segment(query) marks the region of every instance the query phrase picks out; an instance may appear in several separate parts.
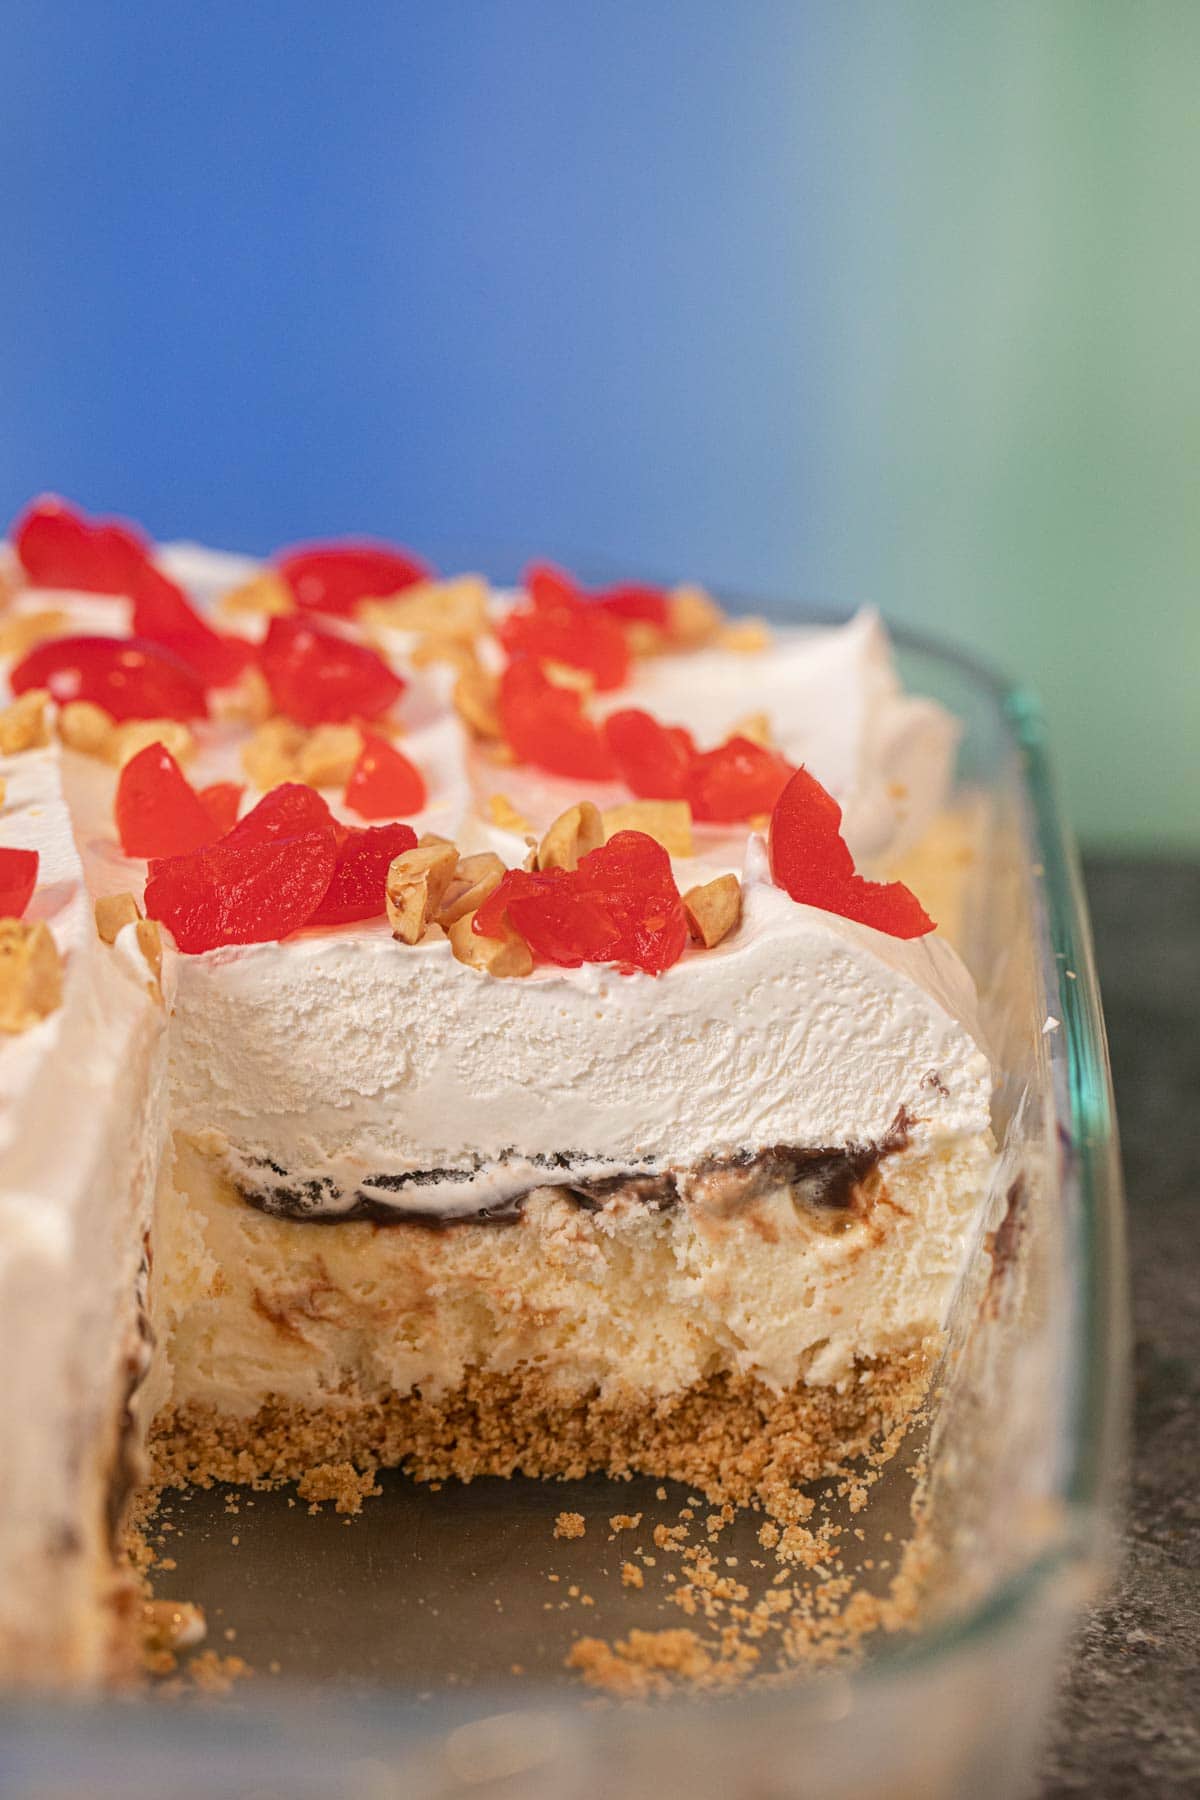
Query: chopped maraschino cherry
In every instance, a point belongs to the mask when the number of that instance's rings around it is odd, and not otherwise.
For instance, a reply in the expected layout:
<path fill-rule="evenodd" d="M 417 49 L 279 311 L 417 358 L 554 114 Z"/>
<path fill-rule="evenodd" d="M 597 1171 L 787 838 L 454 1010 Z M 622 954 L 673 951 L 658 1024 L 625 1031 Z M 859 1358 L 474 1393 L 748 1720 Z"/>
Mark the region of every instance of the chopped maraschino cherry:
<path fill-rule="evenodd" d="M 58 497 L 45 495 L 31 504 L 12 529 L 15 551 L 30 582 L 37 586 L 106 594 L 131 594 L 150 553 L 146 540 L 131 526 L 112 520 L 89 521 L 83 513 Z"/>
<path fill-rule="evenodd" d="M 427 798 L 426 785 L 420 770 L 409 758 L 378 734 L 364 732 L 362 749 L 348 780 L 343 802 L 361 817 L 372 820 L 392 819 L 423 810 Z"/>
<path fill-rule="evenodd" d="M 594 593 L 591 603 L 622 623 L 646 623 L 665 633 L 668 627 L 670 611 L 667 594 L 662 589 L 641 584 L 622 584 Z"/>
<path fill-rule="evenodd" d="M 299 547 L 279 553 L 275 560 L 281 576 L 291 589 L 299 610 L 346 616 L 352 614 L 361 600 L 386 598 L 429 577 L 430 572 L 424 564 L 408 553 L 384 544 L 365 542 L 338 542 Z"/>
<path fill-rule="evenodd" d="M 254 659 L 253 648 L 245 640 L 216 632 L 186 598 L 182 590 L 159 570 L 147 563 L 133 590 L 133 627 L 135 634 L 161 644 L 194 670 L 205 685 L 221 687 L 233 684 Z"/>
<path fill-rule="evenodd" d="M 628 708 L 610 714 L 604 722 L 604 736 L 621 778 L 637 797 L 652 799 L 681 799 L 685 794 L 689 772 L 697 753 L 690 733 L 683 727 L 665 726 L 642 709 Z"/>
<path fill-rule="evenodd" d="M 498 710 L 505 737 L 518 759 L 551 773 L 589 780 L 610 780 L 618 773 L 600 728 L 584 714 L 579 693 L 551 682 L 532 658 L 521 657 L 508 665 L 500 681 Z"/>
<path fill-rule="evenodd" d="M 337 861 L 338 837 L 325 803 L 315 791 L 297 784 L 286 784 L 268 794 L 224 839 L 188 854 L 152 861 L 145 893 L 146 913 L 169 927 L 181 952 L 196 954 L 225 945 L 272 941 L 286 937 L 309 922 L 328 890 Z"/>
<path fill-rule="evenodd" d="M 855 874 L 852 855 L 841 834 L 841 807 L 803 766 L 793 775 L 776 802 L 770 823 L 769 852 L 773 880 L 797 901 L 851 919 L 898 938 L 909 939 L 925 935 L 937 927 L 908 887 L 899 880 L 882 884 Z"/>
<path fill-rule="evenodd" d="M 348 722 L 356 718 L 375 719 L 388 710 L 403 692 L 404 685 L 377 653 L 295 615 L 273 616 L 260 651 L 260 666 L 277 709 L 302 726 Z"/>
<path fill-rule="evenodd" d="M 498 636 L 510 656 L 526 655 L 540 660 L 557 662 L 589 673 L 600 691 L 620 687 L 627 678 L 630 658 L 626 638 L 619 624 L 585 599 L 566 574 L 550 565 L 533 565 L 524 576 L 530 604 L 513 608 L 498 624 Z"/>
<path fill-rule="evenodd" d="M 226 835 L 236 823 L 240 804 L 244 789 L 242 785 L 231 781 L 218 781 L 198 790 L 198 795 L 213 821 L 218 835 Z"/>
<path fill-rule="evenodd" d="M 499 886 L 477 911 L 471 929 L 483 936 L 500 936 L 505 917 L 538 957 L 570 968 L 584 963 L 613 963 L 623 970 L 639 969 L 657 975 L 674 964 L 682 953 L 688 937 L 686 918 L 666 850 L 644 832 L 619 832 L 604 845 L 584 856 L 575 870 L 508 871 Z"/>
<path fill-rule="evenodd" d="M 12 848 L 0 848 L 0 917 L 18 919 L 23 916 L 36 887 L 39 864 L 39 853 L 35 850 Z"/>
<path fill-rule="evenodd" d="M 338 846 L 334 872 L 324 896 L 307 922 L 311 926 L 328 926 L 382 917 L 386 910 L 386 879 L 391 860 L 417 845 L 417 835 L 411 826 L 402 822 L 370 827 L 347 829 Z"/>
<path fill-rule="evenodd" d="M 174 756 L 163 744 L 155 742 L 140 750 L 121 770 L 115 800 L 115 818 L 122 849 L 127 856 L 153 858 L 183 855 L 214 841 L 220 834 L 210 810 L 188 781 Z"/>
<path fill-rule="evenodd" d="M 781 755 L 737 734 L 714 749 L 694 757 L 684 789 L 695 819 L 708 822 L 733 822 L 771 811 L 794 770 Z"/>
<path fill-rule="evenodd" d="M 45 687 L 59 705 L 83 699 L 100 707 L 116 720 L 167 717 L 186 721 L 205 717 L 208 709 L 204 688 L 194 671 L 161 646 L 144 639 L 91 636 L 71 636 L 50 640 L 35 647 L 12 670 L 9 683 L 14 693 Z"/>

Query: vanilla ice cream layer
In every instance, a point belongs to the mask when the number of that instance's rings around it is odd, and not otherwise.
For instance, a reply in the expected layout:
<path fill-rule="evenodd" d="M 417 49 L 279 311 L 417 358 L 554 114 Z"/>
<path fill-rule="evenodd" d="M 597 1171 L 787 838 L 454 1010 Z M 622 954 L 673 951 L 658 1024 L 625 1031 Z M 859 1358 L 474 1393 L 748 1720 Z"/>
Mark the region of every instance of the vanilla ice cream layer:
<path fill-rule="evenodd" d="M 437 1231 L 347 1223 L 329 1230 L 263 1215 L 242 1203 L 211 1159 L 178 1138 L 174 1183 L 159 1202 L 154 1317 L 171 1402 L 245 1416 L 270 1397 L 314 1408 L 348 1393 L 368 1402 L 417 1389 L 429 1400 L 454 1390 L 469 1371 L 504 1374 L 528 1368 L 566 1393 L 666 1397 L 720 1372 L 751 1376 L 773 1389 L 844 1382 L 857 1361 L 910 1348 L 940 1333 L 969 1247 L 993 1160 L 987 1136 L 888 1156 L 864 1186 L 866 1210 L 836 1224 L 796 1204 L 788 1186 L 768 1190 L 744 1206 L 694 1200 L 659 1212 L 630 1200 L 589 1212 L 552 1188 L 531 1195 L 519 1222 L 505 1228 L 468 1223 Z"/>

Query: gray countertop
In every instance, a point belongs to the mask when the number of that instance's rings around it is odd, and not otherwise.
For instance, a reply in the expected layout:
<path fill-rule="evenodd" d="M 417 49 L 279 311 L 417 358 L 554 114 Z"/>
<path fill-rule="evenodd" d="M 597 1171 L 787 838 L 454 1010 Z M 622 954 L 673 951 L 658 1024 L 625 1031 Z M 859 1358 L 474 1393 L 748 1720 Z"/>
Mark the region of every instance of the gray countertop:
<path fill-rule="evenodd" d="M 1200 1795 L 1200 1155 L 1200 864 L 1092 859 L 1086 873 L 1110 1043 L 1126 1177 L 1135 1352 L 1133 1450 L 1120 1562 L 1109 1596 L 1085 1621 L 1064 1675 L 1056 1719 L 1041 1765 L 1040 1800 L 1085 1794 L 1093 1800 L 1169 1800 Z"/>

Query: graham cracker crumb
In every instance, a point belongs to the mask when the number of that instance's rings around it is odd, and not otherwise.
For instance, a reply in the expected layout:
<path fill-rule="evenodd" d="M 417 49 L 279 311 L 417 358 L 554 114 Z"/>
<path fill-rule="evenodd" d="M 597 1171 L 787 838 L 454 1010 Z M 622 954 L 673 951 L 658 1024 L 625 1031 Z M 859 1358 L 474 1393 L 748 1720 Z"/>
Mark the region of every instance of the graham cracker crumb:
<path fill-rule="evenodd" d="M 634 1563 L 625 1560 L 621 1567 L 622 1586 L 643 1589 L 645 1577 L 641 1569 Z"/>
<path fill-rule="evenodd" d="M 643 1514 L 639 1512 L 635 1514 L 615 1514 L 610 1517 L 608 1522 L 611 1530 L 616 1533 L 628 1530 L 635 1530 L 640 1526 Z"/>
<path fill-rule="evenodd" d="M 361 1512 L 363 1499 L 381 1494 L 382 1490 L 374 1478 L 373 1468 L 360 1473 L 349 1460 L 319 1464 L 304 1472 L 297 1485 L 299 1497 L 310 1502 L 310 1513 L 318 1511 L 322 1503 L 333 1500 L 337 1514 L 356 1515 Z"/>
<path fill-rule="evenodd" d="M 584 1537 L 586 1530 L 586 1521 L 581 1513 L 564 1511 L 557 1515 L 553 1534 L 556 1539 L 578 1539 Z"/>

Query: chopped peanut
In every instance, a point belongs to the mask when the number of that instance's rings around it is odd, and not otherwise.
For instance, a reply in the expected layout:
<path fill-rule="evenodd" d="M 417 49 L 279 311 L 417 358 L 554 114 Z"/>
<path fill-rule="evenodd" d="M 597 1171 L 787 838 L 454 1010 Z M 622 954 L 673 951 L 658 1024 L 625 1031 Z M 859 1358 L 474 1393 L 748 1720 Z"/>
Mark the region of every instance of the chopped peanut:
<path fill-rule="evenodd" d="M 302 727 L 281 716 L 274 716 L 262 722 L 242 749 L 242 764 L 247 775 L 257 788 L 267 791 L 282 783 L 296 779 L 300 757 L 307 735 Z"/>
<path fill-rule="evenodd" d="M 528 946 L 509 924 L 506 917 L 502 922 L 503 937 L 495 938 L 475 934 L 472 928 L 473 913 L 467 913 L 451 924 L 447 931 L 453 954 L 457 960 L 488 973 L 497 978 L 521 978 L 532 972 L 533 958 Z"/>
<path fill-rule="evenodd" d="M 35 923 L 0 918 L 0 1032 L 20 1033 L 55 1010 L 62 1001 L 62 969 L 58 948 L 48 927 L 42 920 Z"/>
<path fill-rule="evenodd" d="M 95 902 L 95 919 L 98 935 L 105 944 L 112 945 L 120 932 L 127 924 L 135 922 L 143 916 L 135 896 L 127 891 L 116 894 L 99 896 Z"/>
<path fill-rule="evenodd" d="M 688 890 L 682 897 L 691 936 L 707 948 L 712 948 L 736 928 L 740 920 L 742 899 L 740 882 L 734 874 L 727 874 Z"/>
<path fill-rule="evenodd" d="M 435 844 L 406 851 L 392 861 L 386 878 L 386 898 L 387 912 L 394 938 L 413 946 L 421 940 L 430 921 L 437 913 L 458 865 L 458 855 L 456 846 Z"/>
<path fill-rule="evenodd" d="M 488 584 L 481 576 L 467 574 L 451 580 L 423 582 L 412 585 L 391 598 L 365 600 L 358 609 L 358 619 L 369 627 L 428 633 L 443 638 L 472 639 L 488 629 Z"/>
<path fill-rule="evenodd" d="M 117 726 L 109 748 L 109 756 L 121 768 L 149 744 L 160 743 L 181 763 L 187 761 L 195 752 L 195 739 L 189 727 L 183 722 L 167 718 L 162 719 L 132 720 Z"/>
<path fill-rule="evenodd" d="M 635 657 L 645 657 L 661 654 L 669 645 L 669 640 L 660 628 L 647 620 L 635 619 L 624 623 L 625 636 L 630 653 Z"/>
<path fill-rule="evenodd" d="M 529 821 L 515 808 L 510 800 L 503 793 L 493 793 L 488 800 L 488 808 L 492 821 L 498 828 L 523 834 L 529 831 L 530 827 Z"/>
<path fill-rule="evenodd" d="M 768 714 L 764 710 L 746 716 L 734 723 L 728 733 L 728 737 L 740 736 L 765 748 L 774 748 L 774 743 L 771 722 Z"/>
<path fill-rule="evenodd" d="M 675 588 L 669 597 L 669 634 L 674 644 L 684 648 L 698 648 L 713 641 L 724 624 L 724 614 L 715 601 L 701 588 L 690 584 Z"/>
<path fill-rule="evenodd" d="M 448 846 L 455 847 L 451 839 L 433 832 L 425 832 L 418 838 L 418 848 L 426 848 L 433 846 Z"/>
<path fill-rule="evenodd" d="M 560 868 L 570 871 L 574 870 L 582 857 L 604 843 L 605 833 L 600 813 L 591 801 L 583 801 L 570 807 L 555 820 L 542 838 L 537 855 L 538 869 Z"/>
<path fill-rule="evenodd" d="M 104 760 L 112 760 L 115 748 L 116 726 L 110 715 L 103 709 L 89 701 L 71 701 L 61 708 L 56 722 L 60 739 L 69 748 L 77 752 Z"/>
<path fill-rule="evenodd" d="M 452 698 L 456 710 L 466 725 L 479 737 L 500 739 L 503 734 L 496 703 L 498 687 L 496 679 L 482 670 L 461 673 L 454 687 Z"/>
<path fill-rule="evenodd" d="M 718 634 L 719 647 L 738 653 L 750 653 L 759 652 L 769 647 L 771 640 L 770 629 L 764 620 L 752 616 L 728 622 Z"/>
<path fill-rule="evenodd" d="M 151 979 L 146 988 L 154 998 L 162 1000 L 162 969 L 163 957 L 161 927 L 157 920 L 142 918 L 137 921 L 136 932 L 138 946 L 151 972 Z"/>
<path fill-rule="evenodd" d="M 654 838 L 673 856 L 687 857 L 693 854 L 691 809 L 687 801 L 638 800 L 605 810 L 602 817 L 605 842 L 622 829 L 640 831 Z"/>
<path fill-rule="evenodd" d="M 0 754 L 10 755 L 45 746 L 51 739 L 46 713 L 51 698 L 47 690 L 32 689 L 23 693 L 0 711 Z"/>
<path fill-rule="evenodd" d="M 435 633 L 427 633 L 420 637 L 412 648 L 410 659 L 414 667 L 425 667 L 438 663 L 446 663 L 457 669 L 461 675 L 476 673 L 480 667 L 472 640 Z"/>
<path fill-rule="evenodd" d="M 239 586 L 225 593 L 220 599 L 217 609 L 219 613 L 234 617 L 248 614 L 268 617 L 284 615 L 295 611 L 295 602 L 291 589 L 285 580 L 272 570 L 266 569 Z"/>
<path fill-rule="evenodd" d="M 362 751 L 362 734 L 356 726 L 348 724 L 322 724 L 312 729 L 299 750 L 297 765 L 299 780 L 315 787 L 345 786 Z"/>
<path fill-rule="evenodd" d="M 505 866 L 501 858 L 493 852 L 481 852 L 460 859 L 453 877 L 446 889 L 435 922 L 445 929 L 469 912 L 473 913 L 498 886 L 505 872 Z"/>
<path fill-rule="evenodd" d="M 252 666 L 244 670 L 237 683 L 231 688 L 219 690 L 212 699 L 214 715 L 220 719 L 239 723 L 246 722 L 258 725 L 269 719 L 274 709 L 274 704 L 266 681 L 260 669 Z"/>
<path fill-rule="evenodd" d="M 61 610 L 50 609 L 29 613 L 14 613 L 0 624 L 0 655 L 16 659 L 22 656 L 38 644 L 61 634 L 70 629 L 70 621 L 67 614 Z"/>

